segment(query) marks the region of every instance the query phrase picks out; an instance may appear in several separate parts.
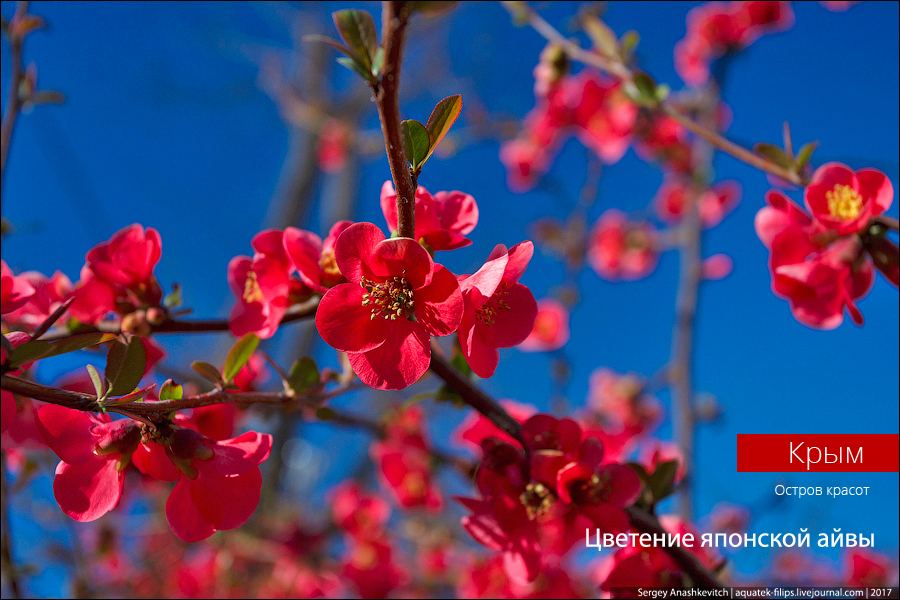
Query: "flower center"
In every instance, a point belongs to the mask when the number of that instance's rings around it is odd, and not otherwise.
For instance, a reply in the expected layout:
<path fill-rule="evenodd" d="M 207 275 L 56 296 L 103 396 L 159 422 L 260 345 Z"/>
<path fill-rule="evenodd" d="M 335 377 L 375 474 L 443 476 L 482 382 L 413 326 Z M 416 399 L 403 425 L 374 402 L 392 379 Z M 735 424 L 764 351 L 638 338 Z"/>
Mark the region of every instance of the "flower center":
<path fill-rule="evenodd" d="M 366 291 L 362 297 L 362 306 L 372 306 L 370 319 L 374 320 L 378 316 L 391 320 L 411 314 L 414 309 L 414 295 L 410 284 L 402 277 L 393 277 L 381 283 L 375 283 L 363 277 L 360 284 Z"/>
<path fill-rule="evenodd" d="M 511 307 L 504 298 L 510 293 L 507 290 L 508 284 L 503 281 L 498 287 L 493 294 L 484 305 L 476 310 L 476 319 L 490 326 L 494 324 L 494 318 L 498 311 L 503 310 L 511 310 Z"/>
<path fill-rule="evenodd" d="M 244 287 L 244 291 L 242 297 L 246 303 L 259 302 L 264 302 L 264 296 L 261 290 L 255 271 L 251 271 L 248 272 Z"/>
<path fill-rule="evenodd" d="M 837 184 L 831 191 L 826 192 L 826 196 L 829 213 L 832 217 L 844 220 L 851 220 L 857 218 L 861 211 L 863 201 L 858 192 L 848 185 Z"/>
<path fill-rule="evenodd" d="M 531 482 L 526 486 L 526 490 L 520 495 L 520 502 L 524 505 L 531 520 L 547 512 L 552 506 L 554 502 L 553 493 L 541 483 L 537 482 Z"/>

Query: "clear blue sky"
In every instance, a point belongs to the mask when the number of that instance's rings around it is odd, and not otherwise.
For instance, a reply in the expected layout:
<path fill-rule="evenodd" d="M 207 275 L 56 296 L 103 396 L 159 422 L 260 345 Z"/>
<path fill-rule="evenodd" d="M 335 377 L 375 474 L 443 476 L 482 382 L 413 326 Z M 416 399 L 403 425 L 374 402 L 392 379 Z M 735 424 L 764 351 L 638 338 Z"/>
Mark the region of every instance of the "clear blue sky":
<path fill-rule="evenodd" d="M 134 221 L 161 231 L 164 255 L 156 273 L 165 287 L 178 281 L 197 317 L 226 317 L 232 301 L 226 282 L 226 265 L 234 255 L 250 253 L 250 238 L 266 224 L 267 206 L 277 188 L 290 138 L 274 104 L 257 86 L 260 60 L 267 55 L 288 56 L 294 19 L 304 10 L 302 29 L 335 35 L 328 14 L 345 4 L 144 3 L 33 3 L 32 9 L 52 25 L 28 39 L 27 59 L 38 64 L 39 85 L 66 93 L 63 107 L 42 107 L 20 119 L 10 156 L 2 206 L 18 231 L 3 242 L 3 258 L 15 270 L 63 271 L 75 281 L 87 249 Z M 756 505 L 770 502 L 779 474 L 735 474 L 736 433 L 896 433 L 898 429 L 898 293 L 880 277 L 860 306 L 867 324 L 859 329 L 848 321 L 832 333 L 811 330 L 794 321 L 786 302 L 771 294 L 766 251 L 753 232 L 753 218 L 769 186 L 762 173 L 724 156 L 715 163 L 717 179 L 737 179 L 743 186 L 743 202 L 704 241 L 705 254 L 727 252 L 736 262 L 732 276 L 704 287 L 698 323 L 695 381 L 698 390 L 716 395 L 725 412 L 721 423 L 700 427 L 697 448 L 697 514 L 703 516 L 719 501 Z M 863 2 L 844 13 L 831 13 L 817 3 L 795 3 L 796 24 L 791 31 L 762 38 L 734 61 L 723 93 L 735 116 L 727 135 L 743 143 L 780 141 L 783 120 L 789 120 L 796 145 L 819 139 L 815 165 L 835 159 L 855 168 L 878 167 L 898 186 L 898 3 Z M 544 43 L 533 30 L 512 27 L 505 11 L 496 3 L 463 3 L 444 26 L 416 21 L 405 64 L 403 116 L 424 121 L 437 100 L 461 92 L 466 107 L 479 103 L 491 113 L 524 116 L 534 103 L 531 72 Z M 677 272 L 677 257 L 668 253 L 653 276 L 635 283 L 606 283 L 587 269 L 578 278 L 583 301 L 572 314 L 572 339 L 564 352 L 574 365 L 567 396 L 576 408 L 585 400 L 589 373 L 599 367 L 653 374 L 668 358 Z M 482 215 L 470 247 L 437 257 L 455 272 L 474 272 L 497 242 L 510 246 L 527 237 L 529 224 L 541 216 L 564 214 L 559 200 L 541 191 L 520 195 L 508 192 L 496 142 L 484 141 L 447 160 L 431 159 L 419 181 L 431 191 L 459 189 L 475 196 Z M 792 501 L 761 514 L 751 531 L 875 532 L 877 549 L 897 557 L 897 474 L 797 474 L 784 477 L 793 485 L 869 485 L 870 497 Z M 682 86 L 673 68 L 671 48 L 684 34 L 689 2 L 613 3 L 606 21 L 618 34 L 633 28 L 642 35 L 638 55 L 646 71 L 677 90 Z M 591 219 L 607 208 L 646 210 L 662 176 L 629 152 L 620 163 L 605 170 Z M 547 356 L 506 350 L 496 376 L 483 385 L 493 395 L 548 408 Z M 378 204 L 379 190 L 389 173 L 385 159 L 363 163 L 356 219 L 384 225 Z M 574 198 L 585 180 L 585 153 L 574 140 L 560 154 L 551 173 Z M 536 255 L 522 281 L 540 298 L 563 280 L 562 268 L 551 257 Z M 163 341 L 174 358 L 213 359 L 223 346 L 211 337 Z M 745 549 L 734 556 L 735 569 L 746 576 L 762 568 L 770 555 L 763 549 Z M 564 31 L 577 3 L 535 3 L 551 22 Z M 434 410 L 434 438 L 442 440 L 463 414 L 442 406 Z M 338 69 L 336 87 L 346 93 L 364 85 Z M 40 367 L 48 381 L 70 366 L 60 362 Z M 3 44 L 3 98 L 8 92 L 8 48 Z M 348 434 L 349 446 L 365 454 L 365 437 Z M 336 183 L 325 177 L 318 198 L 331 198 Z M 431 34 L 426 47 L 414 30 L 445 31 L 450 35 Z M 427 73 L 446 68 L 453 78 L 425 80 Z M 354 3 L 371 11 L 380 23 L 378 2 Z M 332 465 L 327 478 L 337 480 L 347 465 Z M 11 16 L 14 3 L 2 2 L 2 15 Z M 322 364 L 333 363 L 333 353 L 321 352 Z M 307 228 L 325 233 L 315 217 Z M 376 129 L 374 109 L 364 125 Z M 898 215 L 896 199 L 888 214 Z"/>

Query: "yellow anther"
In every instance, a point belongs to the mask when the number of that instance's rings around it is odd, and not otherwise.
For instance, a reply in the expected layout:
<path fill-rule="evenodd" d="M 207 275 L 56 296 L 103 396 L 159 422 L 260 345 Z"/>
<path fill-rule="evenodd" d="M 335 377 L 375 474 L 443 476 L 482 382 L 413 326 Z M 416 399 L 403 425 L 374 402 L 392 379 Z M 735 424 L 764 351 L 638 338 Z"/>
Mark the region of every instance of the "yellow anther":
<path fill-rule="evenodd" d="M 264 296 L 259 285 L 256 273 L 252 270 L 248 272 L 244 287 L 244 291 L 242 297 L 246 303 L 257 302 L 264 302 Z"/>
<path fill-rule="evenodd" d="M 861 211 L 863 201 L 858 192 L 848 185 L 837 184 L 834 188 L 826 193 L 826 198 L 829 212 L 832 217 L 843 220 L 852 220 L 858 217 Z"/>

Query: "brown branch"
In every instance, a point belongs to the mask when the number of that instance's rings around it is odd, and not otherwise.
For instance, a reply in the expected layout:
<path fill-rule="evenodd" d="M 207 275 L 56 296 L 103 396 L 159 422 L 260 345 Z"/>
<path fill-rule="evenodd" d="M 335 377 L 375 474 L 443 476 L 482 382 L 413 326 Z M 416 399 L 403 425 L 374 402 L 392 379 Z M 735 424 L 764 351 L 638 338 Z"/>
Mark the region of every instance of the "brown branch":
<path fill-rule="evenodd" d="M 724 587 L 711 572 L 704 567 L 693 554 L 681 547 L 665 547 L 666 552 L 673 558 L 690 577 L 694 586 L 703 589 L 723 589 Z M 663 528 L 655 517 L 635 507 L 626 507 L 626 511 L 632 526 L 644 533 L 656 535 L 668 535 L 667 531 Z"/>
<path fill-rule="evenodd" d="M 229 330 L 229 320 L 188 320 L 168 319 L 159 325 L 151 327 L 151 334 L 199 333 L 210 332 L 224 332 Z M 121 327 L 119 323 L 101 323 L 95 326 L 85 325 L 80 327 L 73 331 L 65 329 L 55 330 L 40 338 L 43 341 L 54 341 L 62 339 L 78 334 L 98 332 L 104 333 L 121 334 Z M 282 318 L 279 325 L 309 319 L 315 316 L 319 298 L 315 297 L 294 307 Z"/>
<path fill-rule="evenodd" d="M 524 444 L 520 423 L 512 418 L 499 403 L 467 379 L 441 356 L 433 350 L 431 360 L 430 369 L 449 386 L 460 395 L 467 404 L 485 416 L 506 433 Z"/>
<path fill-rule="evenodd" d="M 4 178 L 7 158 L 14 128 L 23 103 L 19 90 L 26 76 L 22 57 L 23 37 L 12 32 L 9 37 L 11 63 L 11 81 L 6 106 L 0 126 L 0 186 Z M 13 24 L 21 20 L 27 13 L 29 2 L 25 0 L 18 2 L 14 16 L 10 21 L 11 29 Z"/>
<path fill-rule="evenodd" d="M 898 219 L 884 215 L 879 216 L 875 217 L 874 221 L 879 224 L 884 225 L 887 229 L 895 231 L 900 231 L 900 222 Z"/>
<path fill-rule="evenodd" d="M 415 238 L 415 188 L 409 169 L 400 131 L 400 123 L 398 93 L 406 28 L 410 14 L 406 2 L 385 0 L 383 4 L 382 43 L 385 55 L 383 73 L 379 82 L 372 86 L 384 137 L 386 152 L 397 196 L 398 220 L 398 232 L 400 237 Z"/>
<path fill-rule="evenodd" d="M 525 18 L 530 26 L 546 39 L 559 45 L 570 58 L 600 69 L 624 82 L 633 81 L 634 72 L 617 57 L 610 57 L 582 48 L 576 43 L 562 36 L 557 30 L 523 2 L 503 2 L 506 8 L 517 18 Z M 775 163 L 760 155 L 729 140 L 714 130 L 684 115 L 669 103 L 661 102 L 656 109 L 675 119 L 693 133 L 718 149 L 756 168 L 769 173 L 797 185 L 803 186 L 809 183 L 798 174 Z"/>
<path fill-rule="evenodd" d="M 100 412 L 104 410 L 152 420 L 163 418 L 173 411 L 224 403 L 265 404 L 281 406 L 295 406 L 300 405 L 313 408 L 319 407 L 331 398 L 358 387 L 355 383 L 344 384 L 328 392 L 320 392 L 298 396 L 283 392 L 228 392 L 218 389 L 201 394 L 180 399 L 154 402 L 132 402 L 102 407 L 94 396 L 51 387 L 8 375 L 2 375 L 2 389 L 19 395 L 81 411 Z"/>

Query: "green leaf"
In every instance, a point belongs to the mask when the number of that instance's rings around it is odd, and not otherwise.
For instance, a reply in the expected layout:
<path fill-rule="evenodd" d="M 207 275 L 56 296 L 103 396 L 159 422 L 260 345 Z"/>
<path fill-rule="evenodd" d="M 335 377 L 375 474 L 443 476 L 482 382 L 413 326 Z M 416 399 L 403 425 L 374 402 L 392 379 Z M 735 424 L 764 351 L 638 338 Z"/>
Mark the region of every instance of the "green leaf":
<path fill-rule="evenodd" d="M 10 367 L 15 368 L 38 359 L 59 355 L 79 350 L 114 339 L 115 334 L 101 333 L 97 332 L 72 336 L 53 342 L 34 340 L 25 343 L 13 349 L 9 355 Z"/>
<path fill-rule="evenodd" d="M 429 136 L 424 125 L 415 120 L 406 120 L 401 122 L 400 127 L 406 159 L 414 170 L 418 171 L 429 153 Z"/>
<path fill-rule="evenodd" d="M 374 21 L 371 15 L 363 10 L 347 9 L 333 13 L 332 17 L 342 39 L 357 56 L 360 60 L 361 65 L 366 73 L 370 73 L 373 59 L 378 44 L 377 39 L 377 34 Z"/>
<path fill-rule="evenodd" d="M 678 460 L 664 462 L 659 464 L 654 472 L 649 478 L 648 482 L 653 498 L 654 503 L 662 500 L 668 496 L 673 492 L 675 479 L 678 468 Z"/>
<path fill-rule="evenodd" d="M 36 340 L 32 340 L 18 346 L 9 354 L 9 366 L 12 368 L 17 368 L 22 365 L 39 359 L 45 357 L 52 348 L 51 342 Z"/>
<path fill-rule="evenodd" d="M 125 404 L 132 402 L 137 402 L 143 399 L 149 391 L 155 388 L 157 384 L 153 383 L 141 389 L 133 391 L 132 393 L 106 401 L 103 405 L 107 407 Z"/>
<path fill-rule="evenodd" d="M 191 365 L 192 369 L 204 378 L 214 383 L 219 384 L 224 383 L 218 369 L 212 365 L 203 361 L 194 361 Z"/>
<path fill-rule="evenodd" d="M 609 57 L 617 56 L 618 52 L 618 41 L 614 32 L 600 19 L 592 15 L 584 19 L 583 26 L 585 31 L 597 49 L 603 54 Z"/>
<path fill-rule="evenodd" d="M 627 59 L 635 50 L 640 40 L 640 36 L 635 30 L 628 30 L 621 38 L 619 43 L 622 56 L 623 59 Z"/>
<path fill-rule="evenodd" d="M 793 167 L 793 160 L 782 149 L 775 145 L 768 143 L 761 142 L 756 144 L 754 147 L 754 151 L 780 166 L 789 169 Z"/>
<path fill-rule="evenodd" d="M 411 2 L 411 9 L 431 17 L 444 15 L 455 9 L 458 4 L 458 0 L 419 0 L 421 1 Z"/>
<path fill-rule="evenodd" d="M 138 386 L 146 368 L 145 346 L 139 337 L 127 334 L 123 334 L 112 343 L 108 355 L 105 376 L 110 385 L 109 396 L 119 396 L 131 393 Z"/>
<path fill-rule="evenodd" d="M 373 57 L 371 69 L 373 76 L 377 77 L 380 75 L 383 68 L 384 60 L 384 51 L 383 47 L 379 47 L 376 51 L 375 56 Z"/>
<path fill-rule="evenodd" d="M 797 154 L 796 159 L 796 165 L 798 169 L 801 169 L 809 163 L 813 153 L 817 148 L 819 144 L 817 140 L 804 145 Z"/>
<path fill-rule="evenodd" d="M 326 36 L 315 34 L 308 35 L 304 35 L 301 39 L 305 42 L 323 43 L 328 45 L 340 52 L 352 58 L 356 58 L 355 54 L 348 48 L 338 41 Z"/>
<path fill-rule="evenodd" d="M 356 60 L 348 56 L 343 57 L 339 57 L 336 59 L 338 63 L 346 67 L 355 72 L 368 81 L 372 81 L 373 77 L 370 71 L 365 68 Z"/>
<path fill-rule="evenodd" d="M 656 83 L 649 75 L 643 72 L 636 72 L 633 77 L 633 83 L 643 98 L 649 101 L 656 101 Z"/>
<path fill-rule="evenodd" d="M 179 283 L 172 283 L 172 292 L 166 295 L 163 301 L 163 306 L 170 309 L 178 308 L 182 303 L 182 289 Z"/>
<path fill-rule="evenodd" d="M 288 382 L 292 390 L 296 393 L 303 393 L 318 385 L 320 381 L 320 376 L 318 368 L 314 360 L 309 357 L 302 357 L 294 362 L 291 367 L 288 376 Z"/>
<path fill-rule="evenodd" d="M 231 382 L 238 373 L 248 361 L 257 348 L 260 340 L 256 334 L 251 332 L 244 335 L 235 343 L 228 353 L 223 370 L 223 376 L 226 382 Z"/>
<path fill-rule="evenodd" d="M 436 106 L 432 112 L 425 126 L 428 135 L 429 143 L 428 151 L 421 163 L 423 165 L 430 157 L 441 140 L 449 130 L 460 114 L 462 106 L 461 95 L 454 95 L 441 100 Z"/>
<path fill-rule="evenodd" d="M 96 368 L 89 364 L 86 367 L 90 377 L 95 389 L 96 395 L 99 398 L 104 397 L 105 387 L 99 373 Z"/>
<path fill-rule="evenodd" d="M 183 398 L 183 387 L 179 384 L 175 383 L 172 379 L 167 379 L 162 385 L 158 395 L 160 401 L 171 400 L 178 400 Z"/>
<path fill-rule="evenodd" d="M 323 406 L 318 408 L 315 413 L 318 419 L 324 421 L 328 421 L 333 419 L 335 415 L 334 411 L 328 407 Z"/>
<path fill-rule="evenodd" d="M 450 362 L 461 373 L 467 378 L 471 378 L 473 372 L 465 357 L 461 351 L 454 352 Z"/>

